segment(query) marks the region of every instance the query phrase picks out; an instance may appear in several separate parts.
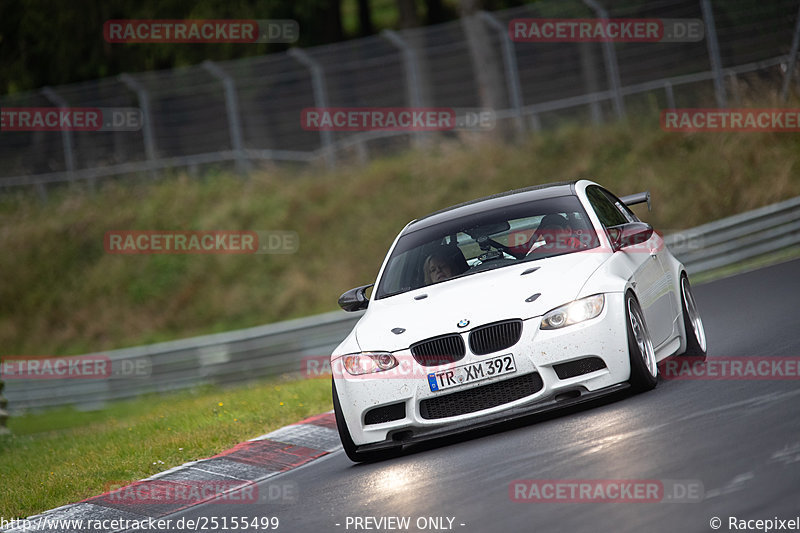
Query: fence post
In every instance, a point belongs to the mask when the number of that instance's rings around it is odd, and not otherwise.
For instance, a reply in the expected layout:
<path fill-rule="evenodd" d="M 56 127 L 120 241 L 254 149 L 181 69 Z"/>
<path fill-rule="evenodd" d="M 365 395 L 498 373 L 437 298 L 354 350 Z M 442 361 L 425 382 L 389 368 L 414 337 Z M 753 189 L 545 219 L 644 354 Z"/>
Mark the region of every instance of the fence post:
<path fill-rule="evenodd" d="M 788 64 L 783 83 L 781 95 L 782 101 L 787 102 L 789 87 L 796 65 L 798 52 L 798 48 L 800 48 L 800 9 L 799 7 L 790 53 L 789 64 Z"/>
<path fill-rule="evenodd" d="M 509 35 L 508 27 L 503 25 L 495 16 L 488 12 L 479 10 L 478 14 L 486 23 L 497 31 L 502 45 L 504 66 L 509 94 L 509 101 L 515 113 L 514 122 L 519 139 L 523 137 L 525 133 L 525 127 L 521 109 L 522 107 L 522 93 L 513 41 L 511 39 Z M 534 113 L 532 119 L 538 124 L 538 117 Z"/>
<path fill-rule="evenodd" d="M 727 107 L 727 97 L 724 82 L 720 53 L 712 7 L 709 0 L 700 0 L 700 3 L 706 28 L 706 39 L 712 70 L 714 73 L 714 82 L 717 104 L 719 108 Z"/>
<path fill-rule="evenodd" d="M 306 52 L 300 48 L 294 47 L 288 50 L 288 55 L 296 60 L 300 63 L 308 68 L 311 74 L 313 91 L 315 104 L 318 108 L 328 108 L 327 88 L 325 82 L 324 73 L 321 65 Z M 336 167 L 336 155 L 334 149 L 331 131 L 321 130 L 320 135 L 324 155 L 328 168 L 332 169 Z"/>
<path fill-rule="evenodd" d="M 420 75 L 418 67 L 418 61 L 415 50 L 396 32 L 392 30 L 386 29 L 381 32 L 382 36 L 399 49 L 403 58 L 404 69 L 408 102 L 412 108 L 418 108 L 422 107 L 422 98 L 420 84 Z M 422 145 L 424 137 L 421 132 L 417 131 L 413 133 L 414 144 L 418 147 Z"/>
<path fill-rule="evenodd" d="M 676 104 L 674 94 L 673 85 L 668 81 L 664 81 L 664 88 L 666 96 L 667 103 L 667 107 L 671 109 L 676 108 Z"/>
<path fill-rule="evenodd" d="M 126 73 L 118 75 L 118 79 L 130 89 L 136 93 L 139 105 L 142 112 L 143 122 L 142 132 L 146 158 L 151 165 L 150 173 L 152 178 L 156 178 L 157 175 L 154 163 L 156 159 L 156 151 L 151 112 L 149 95 L 145 87 L 134 78 Z"/>
<path fill-rule="evenodd" d="M 737 76 L 735 71 L 729 71 L 727 75 L 729 86 L 730 84 L 730 92 L 733 98 L 735 106 L 741 105 L 741 101 L 738 80 Z"/>
<path fill-rule="evenodd" d="M 7 400 L 2 394 L 4 383 L 2 379 L 0 379 L 0 435 L 6 435 L 10 433 L 7 427 L 7 420 L 9 416 L 6 408 L 7 404 Z"/>
<path fill-rule="evenodd" d="M 600 89 L 598 81 L 597 70 L 595 64 L 593 50 L 591 47 L 594 43 L 578 43 L 578 47 L 581 63 L 581 70 L 586 92 L 592 94 L 600 93 Z M 589 106 L 591 119 L 593 124 L 597 125 L 602 122 L 602 113 L 600 105 L 600 100 L 597 98 L 592 98 Z"/>
<path fill-rule="evenodd" d="M 625 118 L 625 110 L 624 101 L 621 92 L 621 86 L 618 65 L 614 43 L 609 40 L 602 42 L 604 59 L 606 66 L 609 88 L 613 95 L 613 105 L 617 118 Z M 609 18 L 607 10 L 595 0 L 583 0 L 584 4 L 596 12 L 597 17 L 604 20 Z"/>
<path fill-rule="evenodd" d="M 64 128 L 61 132 L 62 142 L 64 154 L 65 168 L 70 177 L 70 181 L 74 182 L 74 158 L 72 132 Z M 50 87 L 45 87 L 40 91 L 50 102 L 56 105 L 60 109 L 64 109 L 68 108 L 67 102 Z M 94 178 L 90 178 L 90 188 L 94 191 Z"/>
<path fill-rule="evenodd" d="M 236 168 L 238 173 L 243 174 L 250 168 L 244 151 L 242 137 L 241 125 L 238 106 L 238 102 L 235 85 L 232 77 L 217 65 L 210 60 L 206 60 L 201 65 L 213 76 L 221 81 L 225 90 L 226 108 L 232 149 L 236 152 Z"/>
<path fill-rule="evenodd" d="M 48 198 L 45 184 L 38 180 L 35 184 L 36 190 L 40 200 L 42 203 L 46 203 Z M 8 190 L 10 188 L 4 187 L 3 192 Z M 2 126 L 0 126 L 0 135 L 2 132 Z M 2 105 L 0 105 L 0 111 L 2 111 Z M 34 141 L 34 147 L 36 142 Z M 0 380 L 0 385 L 2 382 Z"/>
<path fill-rule="evenodd" d="M 459 3 L 460 22 L 471 62 L 474 79 L 477 90 L 477 97 L 481 107 L 490 108 L 493 112 L 507 107 L 505 91 L 503 89 L 503 76 L 500 63 L 499 53 L 495 50 L 490 33 L 479 16 L 479 0 L 464 0 Z M 497 124 L 496 134 L 501 138 L 507 138 L 510 128 L 506 123 L 502 122 Z"/>

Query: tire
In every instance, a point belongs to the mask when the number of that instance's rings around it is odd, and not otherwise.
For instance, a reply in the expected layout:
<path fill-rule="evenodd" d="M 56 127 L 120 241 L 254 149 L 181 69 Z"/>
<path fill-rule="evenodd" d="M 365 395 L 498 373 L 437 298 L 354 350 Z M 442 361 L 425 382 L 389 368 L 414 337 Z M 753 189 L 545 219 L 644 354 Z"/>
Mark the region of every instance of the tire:
<path fill-rule="evenodd" d="M 378 461 L 396 456 L 400 450 L 398 449 L 364 452 L 360 452 L 353 441 L 344 418 L 339 401 L 334 378 L 332 381 L 332 397 L 337 428 L 344 450 L 348 458 L 354 462 L 369 462 Z"/>
<path fill-rule="evenodd" d="M 644 315 L 638 302 L 632 293 L 627 293 L 625 299 L 626 321 L 630 366 L 630 375 L 629 384 L 634 392 L 642 392 L 650 390 L 656 387 L 658 380 L 658 367 L 656 361 L 653 343 L 644 320 Z"/>
<path fill-rule="evenodd" d="M 698 311 L 687 275 L 682 272 L 680 280 L 681 297 L 683 321 L 686 341 L 686 349 L 683 354 L 685 356 L 699 357 L 705 360 L 707 353 L 707 342 L 703 323 Z"/>

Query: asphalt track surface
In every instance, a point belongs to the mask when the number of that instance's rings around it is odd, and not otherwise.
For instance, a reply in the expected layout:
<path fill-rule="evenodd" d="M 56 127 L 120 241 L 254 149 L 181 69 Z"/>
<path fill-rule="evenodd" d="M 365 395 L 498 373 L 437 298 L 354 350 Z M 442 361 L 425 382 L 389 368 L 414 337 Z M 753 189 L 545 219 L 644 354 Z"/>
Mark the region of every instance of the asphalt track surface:
<path fill-rule="evenodd" d="M 348 517 L 411 517 L 411 530 L 443 531 L 448 529 L 418 529 L 415 522 L 421 517 L 453 517 L 452 532 L 534 532 L 713 531 L 709 521 L 716 516 L 723 522 L 718 531 L 729 531 L 729 516 L 745 519 L 793 519 L 800 514 L 800 381 L 749 380 L 693 381 L 661 380 L 656 389 L 640 395 L 620 394 L 599 403 L 527 419 L 502 428 L 438 442 L 389 461 L 355 465 L 341 451 L 269 480 L 270 485 L 280 482 L 296 484 L 298 499 L 293 503 L 256 505 L 209 503 L 171 517 L 278 516 L 281 531 L 367 531 L 348 523 Z M 800 261 L 792 261 L 695 287 L 696 299 L 706 326 L 710 357 L 800 356 Z M 687 504 L 667 500 L 656 503 L 535 503 L 510 501 L 509 485 L 517 479 L 599 479 L 686 480 L 703 483 L 702 500 Z M 384 527 L 370 530 L 401 531 Z"/>

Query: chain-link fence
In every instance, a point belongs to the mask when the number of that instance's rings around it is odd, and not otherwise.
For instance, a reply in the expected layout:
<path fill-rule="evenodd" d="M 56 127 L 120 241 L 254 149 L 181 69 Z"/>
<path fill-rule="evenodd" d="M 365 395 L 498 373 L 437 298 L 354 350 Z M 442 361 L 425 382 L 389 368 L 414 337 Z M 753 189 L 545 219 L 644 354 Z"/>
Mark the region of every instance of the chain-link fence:
<path fill-rule="evenodd" d="M 499 119 L 493 135 L 523 135 L 570 120 L 598 123 L 656 107 L 725 106 L 738 98 L 735 81 L 743 75 L 765 77 L 782 89 L 784 98 L 792 89 L 800 31 L 800 0 L 745 1 L 671 0 L 615 2 L 616 7 L 605 8 L 594 0 L 547 0 L 511 10 L 479 14 L 441 25 L 395 32 L 329 45 L 254 58 L 103 79 L 0 98 L 1 107 L 138 107 L 144 123 L 139 131 L 4 131 L 0 137 L 0 186 L 36 186 L 43 196 L 49 183 L 76 182 L 92 184 L 99 179 L 114 176 L 156 176 L 164 169 L 212 164 L 235 167 L 239 172 L 266 162 L 320 162 L 332 166 L 344 157 L 365 161 L 373 154 L 408 145 L 429 135 L 409 132 L 357 132 L 307 131 L 301 124 L 301 110 L 311 107 L 490 107 Z M 705 32 L 700 39 L 683 42 L 520 42 L 509 37 L 509 21 L 521 18 L 601 18 L 696 19 Z"/>

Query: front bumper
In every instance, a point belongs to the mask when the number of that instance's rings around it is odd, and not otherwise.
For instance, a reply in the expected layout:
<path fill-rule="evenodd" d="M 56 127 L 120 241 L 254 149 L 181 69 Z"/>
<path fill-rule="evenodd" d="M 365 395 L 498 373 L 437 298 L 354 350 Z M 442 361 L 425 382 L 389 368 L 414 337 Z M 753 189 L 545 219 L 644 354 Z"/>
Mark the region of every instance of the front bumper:
<path fill-rule="evenodd" d="M 517 372 L 435 392 L 431 391 L 426 376 L 446 367 L 424 367 L 414 362 L 412 375 L 385 374 L 379 373 L 366 376 L 352 376 L 345 372 L 335 372 L 336 385 L 343 415 L 354 443 L 365 450 L 389 447 L 502 422 L 507 419 L 580 402 L 624 388 L 630 374 L 623 293 L 607 293 L 604 309 L 597 318 L 557 330 L 539 330 L 540 317 L 524 320 L 521 338 L 513 347 L 490 354 L 478 356 L 469 351 L 457 366 L 481 361 L 498 355 L 513 354 Z M 541 387 L 533 393 L 489 408 L 442 418 L 425 417 L 420 407 L 421 402 L 474 389 L 475 395 L 481 395 L 480 387 L 496 384 L 492 389 L 502 388 L 504 381 L 535 373 L 541 378 Z M 581 375 L 560 380 L 553 366 L 587 357 L 600 357 L 606 367 Z M 400 404 L 404 405 L 405 417 L 396 420 L 367 424 L 365 418 L 369 411 L 377 407 Z M 409 350 L 394 352 L 399 359 L 413 360 Z M 466 332 L 461 332 L 468 347 Z"/>

